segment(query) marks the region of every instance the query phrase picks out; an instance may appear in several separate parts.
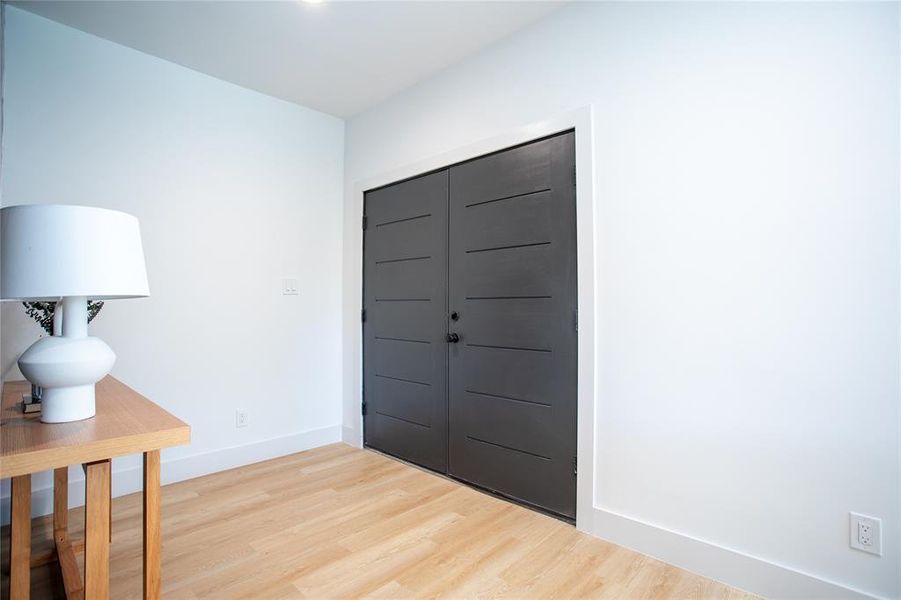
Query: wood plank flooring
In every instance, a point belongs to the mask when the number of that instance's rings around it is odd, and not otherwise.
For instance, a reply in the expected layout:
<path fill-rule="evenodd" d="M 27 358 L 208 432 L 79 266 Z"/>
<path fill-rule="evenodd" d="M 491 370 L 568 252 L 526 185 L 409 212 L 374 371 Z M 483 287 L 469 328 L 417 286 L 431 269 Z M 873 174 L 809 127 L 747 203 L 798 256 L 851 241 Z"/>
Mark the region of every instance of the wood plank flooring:
<path fill-rule="evenodd" d="M 281 598 L 615 598 L 744 599 L 752 596 L 576 531 L 574 527 L 370 451 L 338 444 L 166 486 L 162 490 L 162 597 L 182 599 Z M 141 494 L 114 499 L 110 573 L 111 598 L 140 598 L 142 590 Z M 32 598 L 64 598 L 57 566 L 53 564 L 32 571 Z M 42 518 L 33 521 L 34 553 L 47 548 L 52 537 L 52 519 Z M 84 509 L 73 509 L 68 516 L 74 539 L 83 531 Z M 8 530 L 3 529 L 3 563 L 8 561 Z M 1 587 L 4 598 L 8 588 L 8 571 L 4 565 Z"/>

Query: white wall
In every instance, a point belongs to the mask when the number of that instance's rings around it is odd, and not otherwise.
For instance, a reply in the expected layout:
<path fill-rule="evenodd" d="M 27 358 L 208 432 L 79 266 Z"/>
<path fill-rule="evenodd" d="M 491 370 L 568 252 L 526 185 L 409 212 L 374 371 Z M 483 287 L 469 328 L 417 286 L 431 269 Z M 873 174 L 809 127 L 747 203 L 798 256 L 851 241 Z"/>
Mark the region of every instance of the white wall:
<path fill-rule="evenodd" d="M 860 3 L 577 4 L 349 122 L 345 174 L 342 182 L 342 123 L 337 119 L 266 97 L 7 7 L 2 203 L 57 202 L 109 206 L 136 214 L 142 222 L 152 298 L 109 303 L 91 329 L 120 354 L 114 374 L 193 425 L 193 445 L 165 452 L 164 480 L 184 477 L 336 439 L 341 418 L 341 341 L 345 381 L 358 370 L 360 235 L 351 193 L 354 183 L 582 105 L 594 104 L 595 182 L 599 206 L 597 318 L 599 338 L 594 533 L 691 567 L 684 539 L 709 543 L 705 574 L 764 591 L 778 590 L 772 564 L 875 595 L 901 597 L 899 486 L 899 247 L 899 4 Z M 40 334 L 15 304 L 4 304 L 0 368 L 7 376 L 17 354 Z M 873 557 L 848 549 L 847 513 L 850 509 L 883 518 L 885 556 Z M 136 490 L 138 461 L 116 461 L 117 492 Z M 761 559 L 753 578 L 728 568 L 726 552 Z M 359 428 L 355 389 L 345 389 L 344 427 Z M 300 279 L 301 296 L 280 296 L 283 275 Z M 235 409 L 250 409 L 250 428 L 234 429 Z M 342 185 L 346 191 L 342 276 Z M 47 508 L 47 493 L 38 492 L 36 512 Z"/>
<path fill-rule="evenodd" d="M 347 382 L 359 371 L 360 240 L 355 183 L 583 105 L 594 105 L 595 180 L 600 224 L 597 234 L 598 379 L 593 533 L 768 595 L 849 595 L 851 589 L 883 597 L 901 597 L 899 433 L 899 4 L 898 3 L 579 3 L 349 121 L 346 138 L 344 368 Z M 880 559 L 848 548 L 848 510 L 883 518 L 884 554 Z M 359 429 L 358 391 L 347 385 L 344 394 L 345 438 L 354 439 Z"/>
<path fill-rule="evenodd" d="M 169 481 L 339 440 L 341 417 L 341 274 L 343 122 L 337 118 L 261 95 L 12 8 L 6 7 L 5 126 L 2 173 L 3 204 L 60 203 L 103 206 L 130 212 L 140 219 L 151 291 L 150 299 L 110 301 L 90 328 L 119 354 L 113 374 L 193 426 L 191 446 L 164 451 L 163 479 Z M 2 370 L 8 379 L 18 354 L 40 335 L 40 329 L 26 318 L 19 303 L 3 303 Z M 136 457 L 115 462 L 114 489 L 120 493 L 137 489 L 140 471 Z M 298 278 L 299 296 L 281 295 L 281 277 Z M 235 409 L 249 410 L 249 428 L 235 429 Z M 46 490 L 36 495 L 35 513 L 48 509 Z M 82 490 L 76 480 L 71 491 L 76 503 Z M 42 488 L 49 483 L 47 476 L 34 484 Z"/>

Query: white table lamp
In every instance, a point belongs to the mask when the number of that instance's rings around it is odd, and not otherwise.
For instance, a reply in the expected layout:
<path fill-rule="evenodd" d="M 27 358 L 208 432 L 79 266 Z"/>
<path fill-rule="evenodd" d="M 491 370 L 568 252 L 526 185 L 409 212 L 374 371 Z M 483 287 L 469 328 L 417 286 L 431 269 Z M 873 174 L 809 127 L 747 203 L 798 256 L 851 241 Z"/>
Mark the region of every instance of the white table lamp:
<path fill-rule="evenodd" d="M 93 417 L 95 413 L 94 384 L 107 374 L 117 357 L 104 341 L 87 335 L 87 299 L 103 300 L 149 296 L 149 292 L 138 220 L 133 216 L 117 211 L 92 207 L 57 205 L 23 205 L 0 208 L 0 300 L 57 301 L 56 311 L 62 310 L 62 336 L 42 337 L 21 355 L 17 365 L 31 383 L 42 387 L 41 420 L 46 423 L 70 422 Z"/>

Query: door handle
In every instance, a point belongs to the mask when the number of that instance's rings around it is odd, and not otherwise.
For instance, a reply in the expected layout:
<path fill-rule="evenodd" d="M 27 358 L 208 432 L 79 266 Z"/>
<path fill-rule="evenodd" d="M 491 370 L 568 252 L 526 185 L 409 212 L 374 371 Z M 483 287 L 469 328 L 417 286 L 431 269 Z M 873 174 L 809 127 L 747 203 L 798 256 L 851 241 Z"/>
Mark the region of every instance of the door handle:
<path fill-rule="evenodd" d="M 460 338 L 458 334 L 456 333 L 448 333 L 446 337 L 447 342 L 450 343 L 455 343 L 459 342 Z"/>

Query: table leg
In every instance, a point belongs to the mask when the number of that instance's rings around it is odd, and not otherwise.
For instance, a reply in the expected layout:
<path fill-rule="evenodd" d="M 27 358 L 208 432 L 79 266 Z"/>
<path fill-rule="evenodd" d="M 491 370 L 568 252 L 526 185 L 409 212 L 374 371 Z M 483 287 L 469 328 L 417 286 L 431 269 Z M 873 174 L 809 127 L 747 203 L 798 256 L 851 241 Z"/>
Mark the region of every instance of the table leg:
<path fill-rule="evenodd" d="M 74 550 L 68 538 L 68 467 L 54 468 L 53 499 L 53 532 L 55 543 L 55 558 L 59 564 L 62 576 L 66 597 L 70 599 L 83 598 L 83 585 Z"/>
<path fill-rule="evenodd" d="M 143 596 L 145 600 L 156 600 L 160 599 L 161 575 L 160 567 L 161 557 L 161 541 L 160 508 L 161 495 L 160 486 L 160 450 L 144 452 L 143 511 L 143 538 L 144 542 L 143 589 Z"/>
<path fill-rule="evenodd" d="M 112 479 L 112 462 L 109 471 L 108 483 L 109 497 L 109 510 L 108 514 L 109 520 L 109 542 L 112 543 Z"/>
<path fill-rule="evenodd" d="M 10 578 L 10 600 L 28 599 L 30 595 L 31 516 L 31 474 L 11 478 L 11 489 Z"/>
<path fill-rule="evenodd" d="M 109 459 L 86 464 L 85 547 L 85 572 L 84 583 L 85 597 L 94 600 L 107 600 L 109 596 L 109 505 L 110 499 L 109 480 L 110 461 Z"/>
<path fill-rule="evenodd" d="M 57 541 L 67 537 L 68 515 L 68 467 L 62 467 L 54 470 L 53 498 L 53 519 L 54 539 Z"/>

